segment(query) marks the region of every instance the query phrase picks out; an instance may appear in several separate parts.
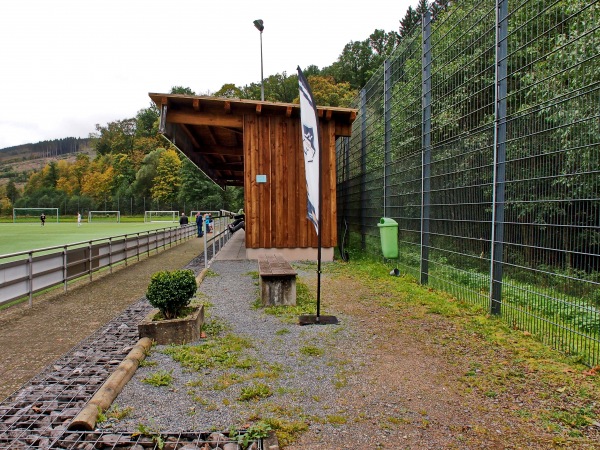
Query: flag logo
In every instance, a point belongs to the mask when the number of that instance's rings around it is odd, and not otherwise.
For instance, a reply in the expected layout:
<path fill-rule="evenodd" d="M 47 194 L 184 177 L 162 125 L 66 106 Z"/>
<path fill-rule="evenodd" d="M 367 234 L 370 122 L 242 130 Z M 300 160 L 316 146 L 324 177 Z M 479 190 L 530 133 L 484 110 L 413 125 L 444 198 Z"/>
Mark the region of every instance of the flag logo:
<path fill-rule="evenodd" d="M 314 224 L 317 235 L 319 234 L 319 202 L 320 152 L 318 123 L 318 119 L 315 102 L 307 80 L 299 67 L 298 68 L 299 91 L 301 120 L 302 126 L 302 137 L 305 165 L 305 170 L 307 190 L 307 217 Z"/>

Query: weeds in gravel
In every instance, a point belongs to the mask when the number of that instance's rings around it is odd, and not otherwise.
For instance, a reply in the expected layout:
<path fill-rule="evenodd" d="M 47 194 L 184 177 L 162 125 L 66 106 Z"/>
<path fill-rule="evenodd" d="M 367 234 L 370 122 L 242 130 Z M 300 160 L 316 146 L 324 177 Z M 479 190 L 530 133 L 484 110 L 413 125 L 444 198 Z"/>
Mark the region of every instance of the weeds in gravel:
<path fill-rule="evenodd" d="M 233 368 L 242 369 L 248 369 L 257 365 L 257 361 L 242 354 L 244 350 L 253 346 L 250 340 L 232 334 L 228 334 L 222 337 L 210 339 L 198 345 L 192 345 L 170 346 L 161 351 L 170 356 L 185 367 L 195 370 L 199 370 L 209 368 L 216 368 L 229 369 Z"/>
<path fill-rule="evenodd" d="M 205 321 L 200 329 L 206 334 L 207 337 L 215 338 L 221 334 L 227 329 L 227 325 L 222 321 L 218 319 L 214 318 L 209 321 Z"/>
<path fill-rule="evenodd" d="M 133 412 L 133 408 L 129 407 L 121 408 L 117 404 L 113 404 L 106 412 L 102 411 L 102 407 L 98 406 L 98 415 L 95 423 L 101 424 L 111 419 L 119 421 L 129 416 Z"/>
<path fill-rule="evenodd" d="M 277 364 L 273 363 L 274 364 L 267 364 L 263 365 L 254 371 L 248 378 L 256 378 L 275 379 L 279 378 L 284 369 L 284 368 L 281 364 Z"/>
<path fill-rule="evenodd" d="M 112 404 L 105 414 L 106 418 L 109 419 L 121 420 L 129 416 L 133 411 L 133 407 L 121 407 L 117 404 Z"/>
<path fill-rule="evenodd" d="M 307 430 L 308 430 L 308 424 L 303 421 L 292 421 L 276 418 L 264 418 L 264 422 L 268 424 L 275 432 L 279 442 L 280 447 L 283 448 L 295 442 L 299 435 Z"/>
<path fill-rule="evenodd" d="M 308 345 L 300 348 L 299 352 L 302 354 L 306 356 L 310 356 L 319 357 L 323 355 L 324 353 L 323 349 L 315 346 Z"/>
<path fill-rule="evenodd" d="M 334 425 L 342 425 L 346 423 L 347 423 L 347 417 L 337 414 L 333 414 L 335 415 L 328 415 L 326 418 L 327 423 Z"/>
<path fill-rule="evenodd" d="M 256 383 L 250 386 L 243 387 L 240 394 L 238 398 L 239 401 L 244 401 L 257 400 L 269 397 L 273 395 L 271 388 L 267 385 L 263 383 Z"/>
<path fill-rule="evenodd" d="M 143 359 L 139 364 L 139 367 L 152 367 L 157 365 L 158 363 L 155 361 Z"/>
<path fill-rule="evenodd" d="M 153 442 L 158 448 L 160 450 L 164 449 L 165 442 L 161 435 L 159 430 L 156 427 L 147 425 L 140 423 L 137 427 L 135 432 L 132 433 L 132 437 L 145 436 L 151 438 Z"/>
<path fill-rule="evenodd" d="M 141 380 L 144 383 L 149 384 L 156 387 L 165 386 L 169 386 L 173 383 L 172 371 L 159 370 L 159 371 L 153 373 L 149 375 Z"/>
<path fill-rule="evenodd" d="M 267 437 L 272 429 L 268 422 L 260 421 L 256 423 L 245 429 L 239 430 L 232 428 L 229 433 L 229 437 L 236 440 L 239 445 L 244 449 L 248 448 L 249 445 L 259 440 Z"/>
<path fill-rule="evenodd" d="M 220 391 L 228 388 L 233 385 L 240 383 L 244 381 L 244 377 L 238 374 L 232 373 L 225 373 L 219 377 L 217 381 L 212 387 L 212 389 Z"/>

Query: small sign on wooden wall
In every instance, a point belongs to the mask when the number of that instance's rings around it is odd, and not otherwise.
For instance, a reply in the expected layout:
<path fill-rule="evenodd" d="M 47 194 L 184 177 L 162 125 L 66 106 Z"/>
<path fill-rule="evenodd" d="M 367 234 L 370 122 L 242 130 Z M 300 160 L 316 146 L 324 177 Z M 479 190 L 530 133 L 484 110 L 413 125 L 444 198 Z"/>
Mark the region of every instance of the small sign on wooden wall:
<path fill-rule="evenodd" d="M 266 183 L 267 181 L 267 175 L 262 174 L 260 175 L 256 175 L 256 182 L 259 183 Z"/>

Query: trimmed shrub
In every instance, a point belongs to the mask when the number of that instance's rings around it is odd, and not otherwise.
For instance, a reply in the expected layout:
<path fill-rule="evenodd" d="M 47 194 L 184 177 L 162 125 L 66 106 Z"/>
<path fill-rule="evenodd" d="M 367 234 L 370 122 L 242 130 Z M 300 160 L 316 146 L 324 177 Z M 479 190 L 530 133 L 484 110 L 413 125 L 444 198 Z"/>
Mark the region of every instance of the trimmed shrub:
<path fill-rule="evenodd" d="M 188 306 L 197 289 L 197 285 L 195 276 L 192 270 L 187 269 L 185 270 L 161 271 L 153 274 L 146 293 L 146 297 L 152 306 L 159 309 L 163 316 L 167 319 L 177 318 L 184 308 Z"/>

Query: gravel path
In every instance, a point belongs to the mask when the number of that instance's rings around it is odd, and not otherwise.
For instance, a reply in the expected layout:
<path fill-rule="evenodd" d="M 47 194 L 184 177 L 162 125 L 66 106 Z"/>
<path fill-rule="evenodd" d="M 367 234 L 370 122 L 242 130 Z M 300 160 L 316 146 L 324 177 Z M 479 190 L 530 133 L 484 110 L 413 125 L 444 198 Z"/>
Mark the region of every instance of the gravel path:
<path fill-rule="evenodd" d="M 342 371 L 348 370 L 346 359 L 340 359 L 339 346 L 346 345 L 350 337 L 349 318 L 344 317 L 339 325 L 301 327 L 294 323 L 283 323 L 281 318 L 265 314 L 261 308 L 252 308 L 258 296 L 257 282 L 252 273 L 257 271 L 257 261 L 217 261 L 211 265 L 212 274 L 204 279 L 200 287 L 201 297 L 209 300 L 206 322 L 224 324 L 226 329 L 222 334 L 230 333 L 248 340 L 251 345 L 243 355 L 256 362 L 249 369 L 203 369 L 199 371 L 186 369 L 163 352 L 169 347 L 157 345 L 147 361 L 154 365 L 140 368 L 115 401 L 120 408 L 133 407 L 133 414 L 118 424 L 119 429 L 132 430 L 140 423 L 174 431 L 189 430 L 229 429 L 232 425 L 240 427 L 256 416 L 266 417 L 275 410 L 279 415 L 285 411 L 302 416 L 326 416 L 335 413 L 329 409 L 338 399 L 335 384 Z M 272 395 L 259 401 L 238 401 L 241 391 L 258 383 L 268 384 Z M 157 387 L 141 381 L 159 370 L 171 372 L 174 380 L 171 386 Z M 225 389 L 215 389 L 225 377 L 238 380 Z"/>

